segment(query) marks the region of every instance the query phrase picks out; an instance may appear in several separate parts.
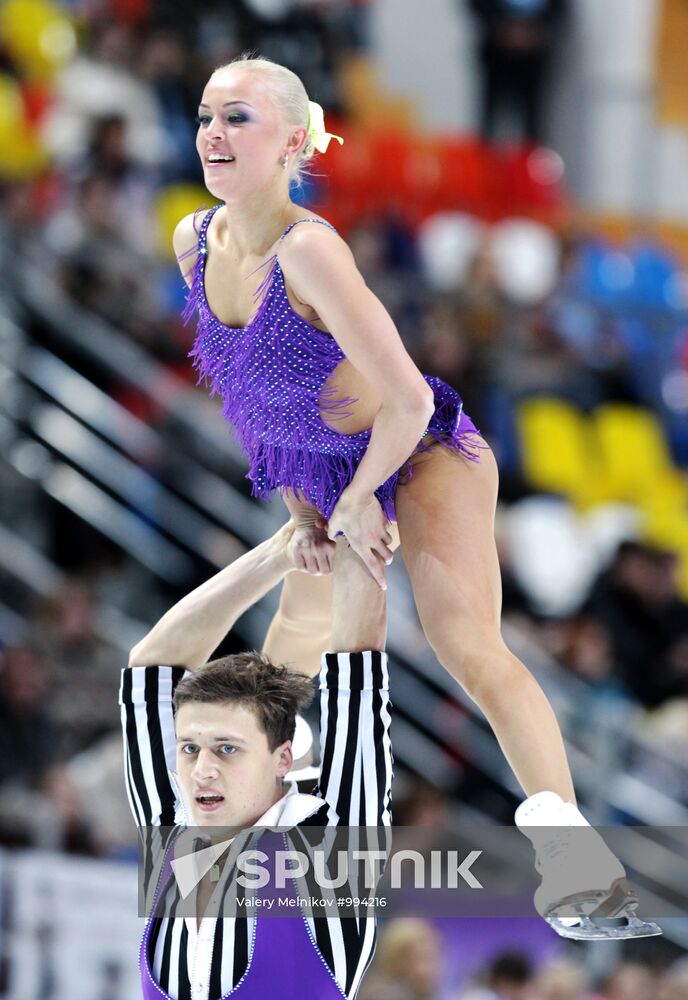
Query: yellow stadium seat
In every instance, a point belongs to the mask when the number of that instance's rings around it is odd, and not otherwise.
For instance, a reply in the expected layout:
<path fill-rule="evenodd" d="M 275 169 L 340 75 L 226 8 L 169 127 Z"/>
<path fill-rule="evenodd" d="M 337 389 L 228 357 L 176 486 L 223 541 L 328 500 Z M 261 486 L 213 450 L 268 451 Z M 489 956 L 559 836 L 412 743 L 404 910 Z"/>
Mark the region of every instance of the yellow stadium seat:
<path fill-rule="evenodd" d="M 564 400 L 548 397 L 535 397 L 521 403 L 517 410 L 517 423 L 520 435 L 524 476 L 534 488 L 564 494 L 581 508 L 613 498 L 610 494 L 590 423 L 581 410 Z"/>
<path fill-rule="evenodd" d="M 612 489 L 617 499 L 634 503 L 642 507 L 667 510 L 684 504 L 688 499 L 685 478 L 675 465 L 668 447 L 664 430 L 658 418 L 650 410 L 627 404 L 614 403 L 601 406 L 594 413 L 593 420 L 601 456 L 609 477 Z"/>
<path fill-rule="evenodd" d="M 77 48 L 76 32 L 72 21 L 64 9 L 48 0 L 5 0 L 0 6 L 0 41 L 7 49 L 20 67 L 24 76 L 39 79 L 49 78 L 64 65 L 74 58 Z"/>
<path fill-rule="evenodd" d="M 161 191 L 157 198 L 155 206 L 155 215 L 157 227 L 158 245 L 161 255 L 169 259 L 174 259 L 172 239 L 176 225 L 184 216 L 193 213 L 201 207 L 211 208 L 216 203 L 216 199 L 209 195 L 205 188 L 198 185 L 187 183 L 182 183 L 169 186 Z"/>
<path fill-rule="evenodd" d="M 648 542 L 677 553 L 680 559 L 679 584 L 682 595 L 688 600 L 688 478 L 674 464 L 661 423 L 651 411 L 626 404 L 604 404 L 588 418 L 572 404 L 556 398 L 536 397 L 519 404 L 517 418 L 522 448 L 523 473 L 530 485 L 537 489 L 563 494 L 581 509 L 606 501 L 632 503 L 643 513 L 643 538 Z"/>

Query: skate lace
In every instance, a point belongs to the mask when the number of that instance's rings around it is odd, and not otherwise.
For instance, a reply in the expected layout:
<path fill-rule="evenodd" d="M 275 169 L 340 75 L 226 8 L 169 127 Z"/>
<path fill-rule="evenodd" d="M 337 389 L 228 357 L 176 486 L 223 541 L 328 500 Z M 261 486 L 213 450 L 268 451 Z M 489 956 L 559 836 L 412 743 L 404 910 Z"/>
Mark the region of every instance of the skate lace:
<path fill-rule="evenodd" d="M 545 864 L 550 865 L 558 859 L 560 864 L 564 862 L 571 841 L 572 827 L 564 827 L 556 831 L 545 843 L 541 845 L 536 856 L 535 866 L 537 871 L 542 874 Z"/>

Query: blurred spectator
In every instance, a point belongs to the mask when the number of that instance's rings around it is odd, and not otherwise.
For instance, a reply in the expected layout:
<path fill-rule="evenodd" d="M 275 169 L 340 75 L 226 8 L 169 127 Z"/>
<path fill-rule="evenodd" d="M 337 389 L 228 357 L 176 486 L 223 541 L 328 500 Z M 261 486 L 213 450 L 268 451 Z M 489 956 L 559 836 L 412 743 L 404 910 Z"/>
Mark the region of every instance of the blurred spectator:
<path fill-rule="evenodd" d="M 44 142 L 61 167 L 67 167 L 80 163 L 88 149 L 93 121 L 106 115 L 120 115 L 126 123 L 126 151 L 137 164 L 151 166 L 162 165 L 170 154 L 170 147 L 154 95 L 135 69 L 138 55 L 138 41 L 131 28 L 116 21 L 93 25 L 90 35 L 90 46 L 62 71 L 57 80 L 54 103 L 43 123 Z"/>
<path fill-rule="evenodd" d="M 97 737 L 117 728 L 119 720 L 117 703 L 119 674 L 122 664 L 122 654 L 97 635 L 94 618 L 97 606 L 93 590 L 86 584 L 72 579 L 52 598 L 39 607 L 35 622 L 35 640 L 43 650 L 43 657 L 51 679 L 51 714 L 63 733 L 63 752 L 69 756 L 89 746 Z"/>
<path fill-rule="evenodd" d="M 52 814 L 51 823 L 54 828 L 54 836 L 57 841 L 56 848 L 69 853 L 92 854 L 96 853 L 96 846 L 93 840 L 88 822 L 84 814 L 82 798 L 67 768 L 60 763 L 48 768 L 38 785 L 38 790 L 44 797 L 49 810 Z M 36 837 L 42 836 L 38 833 Z"/>
<path fill-rule="evenodd" d="M 160 119 L 165 128 L 169 153 L 164 162 L 159 165 L 165 182 L 189 179 L 202 183 L 202 171 L 195 147 L 195 118 L 204 82 L 203 67 L 193 60 L 191 51 L 185 41 L 183 29 L 161 28 L 150 32 L 143 44 L 139 63 L 142 79 L 147 81 L 158 106 Z"/>
<path fill-rule="evenodd" d="M 645 706 L 654 706 L 669 698 L 688 694 L 688 605 L 679 598 L 676 580 L 676 558 L 670 553 L 656 550 L 636 542 L 628 541 L 621 544 L 609 568 L 600 575 L 585 606 L 585 611 L 603 623 L 611 635 L 615 659 L 622 671 L 622 679 Z"/>
<path fill-rule="evenodd" d="M 653 787 L 661 789 L 663 794 L 688 807 L 688 698 L 675 698 L 664 703 L 647 714 L 638 728 L 638 735 L 646 741 L 642 753 L 638 753 L 630 772 Z"/>
<path fill-rule="evenodd" d="M 556 30 L 565 8 L 565 0 L 469 0 L 470 7 L 477 20 L 479 29 L 479 54 L 482 77 L 482 107 L 480 127 L 484 137 L 491 140 L 497 138 L 500 114 L 508 107 L 516 114 L 521 137 L 536 143 L 542 139 L 543 104 L 547 91 L 547 74 L 552 58 Z"/>
<path fill-rule="evenodd" d="M 665 971 L 659 978 L 655 1000 L 688 1000 L 688 961 L 685 957 L 678 960 Z"/>
<path fill-rule="evenodd" d="M 34 645 L 6 647 L 0 655 L 0 783 L 28 784 L 37 781 L 45 772 L 48 766 L 59 757 L 61 749 L 52 709 L 52 694 L 44 658 Z"/>
<path fill-rule="evenodd" d="M 572 960 L 558 959 L 547 963 L 538 971 L 533 984 L 533 996 L 539 1000 L 582 1000 L 585 994 L 587 978 L 586 974 L 581 964 Z"/>
<path fill-rule="evenodd" d="M 400 826 L 421 826 L 439 829 L 446 825 L 448 817 L 448 802 L 446 794 L 435 786 L 421 779 L 409 781 L 406 787 L 402 783 L 399 793 L 395 792 L 394 817 L 394 824 Z"/>
<path fill-rule="evenodd" d="M 441 941 L 439 933 L 429 921 L 415 918 L 398 918 L 382 926 L 374 961 L 358 992 L 358 1000 L 439 1000 L 439 989 L 441 973 Z"/>
<path fill-rule="evenodd" d="M 140 221 L 149 217 L 149 211 L 134 199 L 128 210 L 123 211 L 127 195 L 114 180 L 103 175 L 93 174 L 80 181 L 73 202 L 64 206 L 47 225 L 44 234 L 44 246 L 49 250 L 47 263 L 53 261 L 64 288 L 77 302 L 119 325 L 124 325 L 134 316 L 155 316 L 155 292 L 150 275 L 151 262 L 146 252 L 150 247 L 151 229 Z"/>
<path fill-rule="evenodd" d="M 428 305 L 423 317 L 422 346 L 416 353 L 416 360 L 421 370 L 430 372 L 442 378 L 455 388 L 477 394 L 478 390 L 477 382 L 481 376 L 474 369 L 475 362 L 474 347 L 470 333 L 463 325 L 459 303 L 441 299 Z"/>
<path fill-rule="evenodd" d="M 579 615 L 568 619 L 561 620 L 558 624 L 558 636 L 556 642 L 551 641 L 555 630 L 551 622 L 548 627 L 548 648 L 573 674 L 600 691 L 606 690 L 630 697 L 630 692 L 626 692 L 617 678 L 617 667 L 614 660 L 612 637 L 609 631 L 602 622 L 593 617 Z"/>
<path fill-rule="evenodd" d="M 533 994 L 534 969 L 530 958 L 522 951 L 506 951 L 497 954 L 490 964 L 460 996 L 460 1000 L 532 1000 Z"/>
<path fill-rule="evenodd" d="M 122 779 L 122 741 L 119 729 L 97 741 L 91 748 L 71 758 L 64 769 L 77 797 L 79 810 L 83 821 L 87 826 L 93 847 L 100 855 L 122 854 L 136 844 L 137 834 L 127 799 L 125 785 Z"/>
<path fill-rule="evenodd" d="M 533 974 L 532 962 L 525 954 L 517 951 L 503 953 L 496 958 L 491 965 L 488 972 L 487 982 L 495 997 L 501 1000 L 527 1000 L 531 993 Z"/>
<path fill-rule="evenodd" d="M 606 1000 L 656 1000 L 657 982 L 657 974 L 651 967 L 638 961 L 622 961 L 613 970 L 603 983 L 602 992 Z"/>

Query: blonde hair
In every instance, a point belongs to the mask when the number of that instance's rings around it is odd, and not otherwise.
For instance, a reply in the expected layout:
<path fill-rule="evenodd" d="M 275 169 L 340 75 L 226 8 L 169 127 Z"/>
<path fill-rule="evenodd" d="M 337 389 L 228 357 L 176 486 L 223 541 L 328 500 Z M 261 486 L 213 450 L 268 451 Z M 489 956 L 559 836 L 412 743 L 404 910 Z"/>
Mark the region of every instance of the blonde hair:
<path fill-rule="evenodd" d="M 407 975 L 409 957 L 414 945 L 423 944 L 436 948 L 439 942 L 438 932 L 430 922 L 422 918 L 403 917 L 393 919 L 385 927 L 380 937 L 377 950 L 376 967 L 379 973 L 394 978 L 405 979 Z"/>
<path fill-rule="evenodd" d="M 245 52 L 229 62 L 216 68 L 213 75 L 221 71 L 235 67 L 248 71 L 261 74 L 269 80 L 274 99 L 289 125 L 308 129 L 309 121 L 309 98 L 303 83 L 296 73 L 284 66 L 273 61 L 266 57 L 249 52 Z M 307 164 L 313 158 L 315 150 L 309 134 L 304 144 L 292 160 L 289 169 L 291 178 L 300 186 L 307 171 Z"/>

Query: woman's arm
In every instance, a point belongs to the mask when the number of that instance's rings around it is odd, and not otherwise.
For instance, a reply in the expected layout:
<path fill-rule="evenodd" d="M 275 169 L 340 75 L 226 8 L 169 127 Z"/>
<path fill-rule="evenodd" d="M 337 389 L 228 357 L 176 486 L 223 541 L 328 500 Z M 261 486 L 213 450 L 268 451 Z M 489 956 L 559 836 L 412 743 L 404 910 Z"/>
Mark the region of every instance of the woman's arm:
<path fill-rule="evenodd" d="M 385 519 L 373 494 L 412 454 L 424 432 L 434 409 L 433 393 L 407 352 L 391 318 L 379 299 L 367 288 L 348 247 L 340 237 L 321 226 L 298 226 L 283 243 L 279 253 L 280 265 L 296 295 L 315 310 L 352 364 L 369 382 L 381 400 L 381 406 L 374 420 L 369 445 L 350 484 L 344 492 L 330 521 L 330 537 L 342 530 L 381 587 L 385 579 L 378 557 L 387 563 L 391 554 L 387 548 Z"/>
<path fill-rule="evenodd" d="M 172 607 L 131 651 L 128 667 L 163 664 L 183 665 L 189 669 L 197 668 L 205 662 L 239 617 L 295 568 L 290 545 L 294 525 L 290 522 L 281 528 L 270 538 L 236 560 L 193 591 Z"/>

